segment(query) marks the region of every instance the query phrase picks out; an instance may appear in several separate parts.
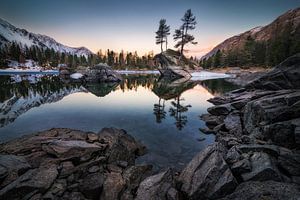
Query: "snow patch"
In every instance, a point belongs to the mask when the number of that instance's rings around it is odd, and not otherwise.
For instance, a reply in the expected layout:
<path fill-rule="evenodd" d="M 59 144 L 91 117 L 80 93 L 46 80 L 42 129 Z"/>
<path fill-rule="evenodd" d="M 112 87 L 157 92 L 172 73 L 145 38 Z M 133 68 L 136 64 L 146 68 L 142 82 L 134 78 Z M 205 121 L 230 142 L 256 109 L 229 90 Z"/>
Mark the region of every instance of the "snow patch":
<path fill-rule="evenodd" d="M 79 73 L 74 73 L 69 76 L 73 79 L 79 79 L 83 77 L 83 74 Z"/>

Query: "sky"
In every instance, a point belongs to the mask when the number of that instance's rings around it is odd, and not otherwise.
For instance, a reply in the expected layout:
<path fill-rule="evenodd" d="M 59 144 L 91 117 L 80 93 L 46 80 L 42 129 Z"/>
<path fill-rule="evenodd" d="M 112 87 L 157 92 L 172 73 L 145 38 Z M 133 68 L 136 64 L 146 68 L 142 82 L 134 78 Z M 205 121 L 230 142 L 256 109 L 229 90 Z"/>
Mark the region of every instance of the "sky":
<path fill-rule="evenodd" d="M 100 49 L 104 50 L 108 49 L 120 52 L 121 50 L 128 51 L 137 51 L 140 56 L 152 50 L 157 54 L 160 50 L 160 46 L 155 44 L 155 32 L 158 28 L 159 19 L 166 19 L 171 28 L 170 42 L 169 47 L 174 49 L 174 43 L 172 37 L 174 30 L 181 25 L 181 19 L 187 9 L 191 9 L 196 17 L 197 24 L 196 29 L 190 32 L 195 37 L 198 44 L 187 46 L 189 55 L 200 57 L 215 46 L 229 37 L 246 31 L 257 26 L 263 25 L 267 25 L 280 15 L 289 10 L 300 6 L 300 0 L 197 0 L 108 0 L 104 1 L 100 0 L 0 0 L 0 18 L 1 18 L 20 28 L 24 28 L 31 32 L 44 34 L 54 38 L 57 41 L 69 46 L 76 47 L 85 46 L 95 53 Z"/>

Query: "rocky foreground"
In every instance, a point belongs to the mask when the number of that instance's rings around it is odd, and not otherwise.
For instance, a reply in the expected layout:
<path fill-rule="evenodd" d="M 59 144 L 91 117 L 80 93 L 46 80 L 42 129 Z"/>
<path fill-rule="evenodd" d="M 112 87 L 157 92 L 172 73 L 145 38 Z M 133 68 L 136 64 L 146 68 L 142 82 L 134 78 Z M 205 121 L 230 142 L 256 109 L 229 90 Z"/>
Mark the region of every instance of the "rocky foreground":
<path fill-rule="evenodd" d="M 98 134 L 67 129 L 53 129 L 24 137 L 11 141 L 0 146 L 0 199 L 98 199 L 133 199 L 134 196 L 140 182 L 147 174 L 151 170 L 151 166 L 146 165 L 142 166 L 134 166 L 135 158 L 144 153 L 145 147 L 138 143 L 129 135 L 123 130 L 111 128 L 103 128 Z"/>
<path fill-rule="evenodd" d="M 135 158 L 145 153 L 145 147 L 137 142 L 123 130 L 108 128 L 101 130 L 98 134 L 67 129 L 54 129 L 23 137 L 0 145 L 0 199 L 92 199 L 153 200 L 216 199 L 252 199 L 256 200 L 267 199 L 300 199 L 300 193 L 300 54 L 288 59 L 273 70 L 252 82 L 243 88 L 209 100 L 216 105 L 208 109 L 208 114 L 202 116 L 208 128 L 201 130 L 207 133 L 216 135 L 216 142 L 197 154 L 187 166 L 180 172 L 175 172 L 170 168 L 158 174 L 151 175 L 151 166 L 145 165 L 135 165 Z"/>

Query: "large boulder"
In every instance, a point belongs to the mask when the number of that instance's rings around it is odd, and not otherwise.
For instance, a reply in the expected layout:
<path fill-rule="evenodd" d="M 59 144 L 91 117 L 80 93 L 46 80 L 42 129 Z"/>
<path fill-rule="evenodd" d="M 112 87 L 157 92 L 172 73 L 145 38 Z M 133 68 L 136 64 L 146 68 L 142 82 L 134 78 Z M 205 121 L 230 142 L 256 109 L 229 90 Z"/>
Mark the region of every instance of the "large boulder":
<path fill-rule="evenodd" d="M 169 78 L 187 77 L 191 77 L 190 73 L 187 71 L 190 69 L 196 69 L 197 67 L 197 63 L 194 63 L 196 62 L 190 60 L 183 56 L 181 56 L 179 52 L 169 49 L 168 50 L 159 54 L 155 55 L 154 59 L 157 66 L 158 65 L 159 72 L 161 72 L 162 76 L 171 77 Z"/>
<path fill-rule="evenodd" d="M 174 199 L 176 199 L 178 195 L 178 194 L 177 190 L 173 187 L 173 175 L 172 171 L 169 169 L 165 171 L 155 175 L 149 177 L 142 181 L 138 189 L 137 193 L 136 200 L 171 200 L 174 196 Z M 172 197 L 167 197 L 170 196 Z"/>
<path fill-rule="evenodd" d="M 224 152 L 227 152 L 222 145 L 218 143 L 209 146 L 205 149 L 196 155 L 190 163 L 184 168 L 179 177 L 178 180 L 180 186 L 180 190 L 187 199 L 213 199 L 222 197 L 230 193 L 234 190 L 237 185 L 237 182 L 230 169 L 223 157 Z"/>
<path fill-rule="evenodd" d="M 84 71 L 82 73 L 84 76 L 86 81 L 89 82 L 93 82 L 97 83 L 102 82 L 118 82 L 122 80 L 121 76 L 111 68 L 111 67 L 106 64 L 101 63 L 99 64 L 88 68 Z"/>

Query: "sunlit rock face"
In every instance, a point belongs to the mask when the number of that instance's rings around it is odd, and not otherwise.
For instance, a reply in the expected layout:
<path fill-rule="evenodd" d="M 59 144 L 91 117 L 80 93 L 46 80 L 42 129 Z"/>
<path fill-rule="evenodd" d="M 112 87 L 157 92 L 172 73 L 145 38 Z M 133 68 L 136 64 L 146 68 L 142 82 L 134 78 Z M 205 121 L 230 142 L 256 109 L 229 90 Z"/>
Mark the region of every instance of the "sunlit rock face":
<path fill-rule="evenodd" d="M 160 73 L 164 76 L 172 78 L 187 77 L 191 77 L 190 72 L 189 74 L 188 70 L 197 68 L 197 63 L 188 59 L 183 55 L 181 56 L 179 52 L 169 49 L 168 50 L 159 54 L 155 55 L 154 59 L 159 68 Z"/>

